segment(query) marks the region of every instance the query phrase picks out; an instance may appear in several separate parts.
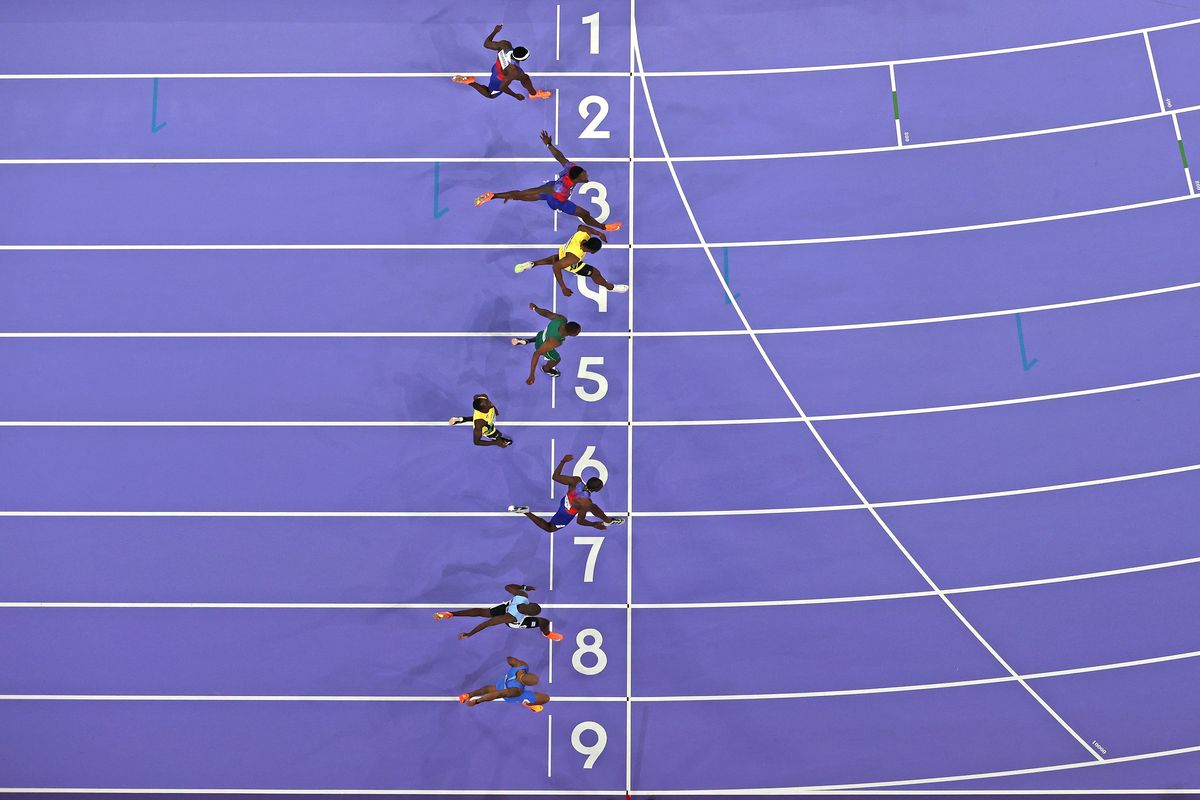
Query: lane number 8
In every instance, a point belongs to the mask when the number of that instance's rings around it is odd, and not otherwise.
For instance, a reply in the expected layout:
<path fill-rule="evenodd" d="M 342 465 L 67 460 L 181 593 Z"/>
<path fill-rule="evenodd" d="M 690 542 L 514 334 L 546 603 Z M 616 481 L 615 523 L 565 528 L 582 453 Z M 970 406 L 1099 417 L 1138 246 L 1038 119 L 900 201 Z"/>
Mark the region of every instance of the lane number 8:
<path fill-rule="evenodd" d="M 576 637 L 577 650 L 572 654 L 572 665 L 576 671 L 585 676 L 595 676 L 604 670 L 607 664 L 607 656 L 601 648 L 603 643 L 603 637 L 597 629 L 587 628 L 579 631 Z M 583 664 L 583 658 L 586 654 L 595 656 L 595 662 L 590 666 Z"/>

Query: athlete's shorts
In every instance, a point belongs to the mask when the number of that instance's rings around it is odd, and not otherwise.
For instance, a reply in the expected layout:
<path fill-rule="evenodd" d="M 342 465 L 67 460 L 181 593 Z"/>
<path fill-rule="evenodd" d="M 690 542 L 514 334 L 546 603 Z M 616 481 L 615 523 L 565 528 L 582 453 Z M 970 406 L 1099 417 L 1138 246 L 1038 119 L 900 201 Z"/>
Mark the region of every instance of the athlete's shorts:
<path fill-rule="evenodd" d="M 577 515 L 569 512 L 564 501 L 550 521 L 551 524 L 557 527 L 564 527 L 574 521 Z"/>
<path fill-rule="evenodd" d="M 562 212 L 569 215 L 575 215 L 578 206 L 570 200 L 559 200 L 550 193 L 539 194 L 540 199 L 546 202 L 551 209 Z"/>
<path fill-rule="evenodd" d="M 536 692 L 532 689 L 525 687 L 519 696 L 513 697 L 504 697 L 503 700 L 508 703 L 525 703 L 532 704 L 536 703 Z M 503 678 L 496 685 L 497 689 L 503 691 L 506 687 Z"/>
<path fill-rule="evenodd" d="M 494 64 L 493 66 L 487 89 L 494 95 L 499 94 L 500 92 L 500 87 L 503 82 L 504 78 L 496 68 Z"/>
<path fill-rule="evenodd" d="M 594 271 L 594 267 L 581 262 L 573 268 L 566 268 L 567 273 L 578 275 L 582 277 L 590 277 Z"/>
<path fill-rule="evenodd" d="M 548 361 L 555 362 L 561 361 L 561 356 L 555 348 L 543 355 Z M 540 347 L 544 342 L 544 330 L 537 334 L 534 340 L 535 347 Z"/>

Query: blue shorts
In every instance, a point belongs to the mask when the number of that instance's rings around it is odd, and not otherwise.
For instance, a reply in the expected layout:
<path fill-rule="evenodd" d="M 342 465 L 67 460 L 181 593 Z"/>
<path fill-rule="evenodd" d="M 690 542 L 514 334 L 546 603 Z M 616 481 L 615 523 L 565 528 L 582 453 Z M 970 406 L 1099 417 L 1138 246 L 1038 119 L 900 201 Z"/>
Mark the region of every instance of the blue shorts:
<path fill-rule="evenodd" d="M 535 691 L 525 686 L 520 695 L 513 697 L 503 697 L 504 702 L 513 703 L 520 703 L 525 702 L 531 704 L 536 703 L 536 695 Z M 506 689 L 505 682 L 503 678 L 495 685 L 497 689 L 502 691 Z"/>
<path fill-rule="evenodd" d="M 494 94 L 499 93 L 504 78 L 497 69 L 493 66 L 487 89 Z"/>
<path fill-rule="evenodd" d="M 575 215 L 578 206 L 570 200 L 560 201 L 551 194 L 547 193 L 539 195 L 540 199 L 544 200 L 551 209 L 562 212 L 569 215 Z"/>
<path fill-rule="evenodd" d="M 567 508 L 565 497 L 560 505 L 560 507 L 550 521 L 551 524 L 557 527 L 564 527 L 574 521 L 577 515 L 571 514 Z"/>

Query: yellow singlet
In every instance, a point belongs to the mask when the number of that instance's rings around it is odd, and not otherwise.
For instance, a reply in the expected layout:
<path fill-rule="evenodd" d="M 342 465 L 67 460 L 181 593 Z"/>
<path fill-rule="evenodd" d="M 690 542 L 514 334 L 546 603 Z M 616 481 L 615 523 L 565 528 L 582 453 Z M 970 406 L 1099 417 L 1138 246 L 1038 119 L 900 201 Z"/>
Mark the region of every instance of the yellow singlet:
<path fill-rule="evenodd" d="M 476 420 L 483 420 L 485 424 L 482 432 L 484 436 L 493 437 L 496 433 L 495 421 L 497 410 L 494 406 L 486 413 L 475 410 L 473 412 L 473 422 Z"/>
<path fill-rule="evenodd" d="M 584 262 L 585 252 L 582 247 L 583 243 L 592 237 L 590 233 L 579 231 L 574 234 L 564 245 L 560 246 L 558 254 L 559 259 L 565 258 L 568 254 L 576 256 L 578 260 L 575 264 L 564 268 L 568 273 L 577 273 L 585 266 Z"/>

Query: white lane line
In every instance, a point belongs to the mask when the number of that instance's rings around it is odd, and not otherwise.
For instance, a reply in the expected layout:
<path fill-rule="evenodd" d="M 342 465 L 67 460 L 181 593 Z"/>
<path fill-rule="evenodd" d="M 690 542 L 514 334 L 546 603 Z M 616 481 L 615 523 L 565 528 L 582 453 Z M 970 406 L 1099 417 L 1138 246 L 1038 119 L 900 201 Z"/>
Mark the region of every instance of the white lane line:
<path fill-rule="evenodd" d="M 763 335 L 847 331 L 953 322 L 1087 306 L 1167 294 L 1200 288 L 1200 281 L 1085 299 L 1004 309 L 932 317 L 795 327 L 713 330 L 641 331 L 599 331 L 582 333 L 580 337 L 625 338 L 630 336 L 642 338 L 728 336 Z M 81 338 L 437 338 L 507 338 L 528 335 L 523 331 L 293 331 L 0 331 L 0 339 Z"/>
<path fill-rule="evenodd" d="M 969 621 L 897 537 L 875 507 L 868 500 L 812 423 L 755 335 L 751 333 L 750 337 L 763 360 L 796 412 L 844 481 L 888 537 L 941 600 L 949 610 L 992 656 L 1061 727 L 1098 761 L 1104 759 L 1075 729 L 1033 689 Z M 748 332 L 752 329 L 734 294 L 729 288 L 706 240 L 691 207 L 667 148 L 655 111 L 646 79 L 642 77 L 642 87 L 650 118 L 662 153 L 682 204 L 697 237 L 735 312 Z M 635 26 L 631 25 L 633 32 L 635 52 L 639 67 L 644 68 Z"/>
<path fill-rule="evenodd" d="M 665 703 L 688 702 L 743 702 L 889 694 L 964 688 L 986 685 L 1062 677 L 1140 667 L 1200 657 L 1200 651 L 1190 651 L 1134 660 L 1025 674 L 922 684 L 814 691 L 760 694 L 666 696 L 561 696 L 555 695 L 554 702 L 582 703 Z M 456 696 L 326 695 L 228 695 L 206 694 L 151 695 L 129 694 L 0 694 L 0 701 L 172 702 L 455 702 Z"/>
<path fill-rule="evenodd" d="M 1199 18 L 1142 28 L 1050 42 L 996 49 L 883 61 L 759 69 L 634 72 L 639 77 L 692 77 L 785 74 L 805 72 L 832 71 L 935 62 L 1040 50 L 1108 40 L 1200 24 Z M 274 79 L 337 78 L 450 78 L 457 74 L 471 74 L 477 77 L 486 77 L 487 73 L 467 71 L 456 72 L 309 72 L 203 73 L 42 73 L 0 74 L 0 80 L 149 79 L 243 79 L 266 78 Z M 529 72 L 534 77 L 627 77 L 628 73 L 612 71 L 571 72 Z"/>
<path fill-rule="evenodd" d="M 447 251 L 470 250 L 533 249 L 543 250 L 558 247 L 552 244 L 479 244 L 475 243 L 425 244 L 376 243 L 304 244 L 249 243 L 242 244 L 0 244 L 0 251 L 190 251 L 326 250 L 335 251 L 366 250 L 436 250 Z M 895 239 L 1004 228 L 1104 215 L 1171 204 L 1195 199 L 1197 195 L 1188 194 L 1116 206 L 1035 217 L 930 229 L 824 237 L 751 241 L 708 242 L 708 248 L 770 247 Z M 641 243 L 635 248 L 645 250 L 695 250 L 704 248 L 698 243 Z M 629 248 L 627 244 L 611 244 L 608 249 Z"/>
<path fill-rule="evenodd" d="M 896 140 L 896 147 L 900 149 L 903 145 L 899 112 L 897 88 L 896 84 L 894 64 L 888 64 L 889 77 L 891 92 L 891 97 L 893 105 Z"/>
<path fill-rule="evenodd" d="M 916 506 L 1001 498 L 1105 485 L 1186 473 L 1200 470 L 1200 463 L 1145 472 L 1061 484 L 1030 487 L 964 495 L 877 502 L 818 506 L 742 509 L 667 511 L 637 511 L 640 517 L 667 518 L 709 516 L 744 516 L 862 510 Z M 258 518 L 369 518 L 373 517 L 384 518 L 491 518 L 512 517 L 510 512 L 473 512 L 469 511 L 447 512 L 373 511 L 227 511 L 39 510 L 0 510 L 0 517 L 130 517 L 167 518 L 171 517 Z M 611 514 L 623 516 L 628 512 L 616 509 Z M 550 509 L 534 513 L 553 514 Z"/>
<path fill-rule="evenodd" d="M 1165 113 L 1166 109 L 1158 75 L 1155 61 L 1148 32 L 1143 31 L 1142 35 L 1156 93 L 1160 114 Z"/>
<path fill-rule="evenodd" d="M 446 426 L 442 421 L 350 420 L 344 421 L 300 420 L 290 421 L 268 420 L 211 421 L 159 420 L 135 421 L 79 420 L 0 420 L 0 427 L 290 427 L 331 427 L 438 428 Z M 809 416 L 812 421 L 836 421 L 940 413 L 998 407 L 1081 397 L 1188 381 L 1200 378 L 1200 372 L 1124 384 L 1040 395 L 944 406 Z M 689 427 L 777 424 L 797 424 L 802 421 L 796 417 L 702 420 L 549 420 L 529 421 L 505 420 L 506 427 Z M 555 465 L 553 438 L 551 444 L 551 473 Z M 553 500 L 554 485 L 551 478 L 550 496 Z"/>
<path fill-rule="evenodd" d="M 556 62 L 560 60 L 561 24 L 561 4 L 556 4 L 555 25 L 555 58 Z"/>
<path fill-rule="evenodd" d="M 480 157 L 316 157 L 111 158 L 24 158 L 0 159 L 0 165 L 203 165 L 226 164 L 392 164 L 459 163 L 555 163 L 552 158 L 536 156 Z M 1200 104 L 1176 109 L 1040 129 L 957 139 L 905 144 L 900 139 L 896 145 L 828 150 L 746 154 L 702 155 L 671 157 L 677 163 L 748 161 L 832 157 L 947 147 L 1033 137 L 1126 124 L 1200 110 Z M 586 160 L 591 163 L 625 163 L 628 158 L 617 156 L 593 156 Z M 662 156 L 633 157 L 634 163 L 666 163 Z M 557 98 L 556 94 L 556 126 L 557 120 Z M 555 141 L 559 137 L 555 128 Z"/>
<path fill-rule="evenodd" d="M 552 777 L 552 766 L 553 762 L 552 755 L 553 729 L 552 725 L 553 715 L 548 713 L 547 718 L 547 778 Z"/>
<path fill-rule="evenodd" d="M 634 295 L 636 291 L 634 250 L 635 112 L 635 81 L 634 74 L 636 66 L 634 38 L 636 14 L 636 0 L 629 0 L 629 69 L 628 92 L 628 207 L 627 294 L 627 323 L 629 336 L 627 342 L 627 429 L 626 517 L 625 521 L 626 545 L 626 621 L 625 786 L 627 798 L 632 794 L 632 761 L 633 737 L 632 714 L 633 679 L 632 673 L 633 599 L 633 536 L 634 412 Z"/>
<path fill-rule="evenodd" d="M 491 602 L 403 603 L 328 603 L 250 602 L 116 602 L 94 601 L 2 601 L 0 608 L 95 608 L 164 609 L 249 609 L 272 610 L 304 609 L 353 610 L 389 610 L 488 607 Z M 542 607 L 548 609 L 609 610 L 638 609 L 700 609 L 778 607 L 886 601 L 938 596 L 931 590 L 885 594 L 824 597 L 782 600 L 655 603 L 583 603 L 543 603 Z M 1200 556 L 1184 559 L 1119 568 L 1094 572 L 993 584 L 943 589 L 946 594 L 969 594 L 1089 580 L 1200 564 Z"/>
<path fill-rule="evenodd" d="M 1193 182 L 1189 164 L 1186 157 L 1186 153 L 1178 121 L 1178 113 L 1172 113 L 1171 118 L 1178 148 L 1179 150 L 1189 190 L 1193 197 L 1196 193 L 1196 189 Z"/>

